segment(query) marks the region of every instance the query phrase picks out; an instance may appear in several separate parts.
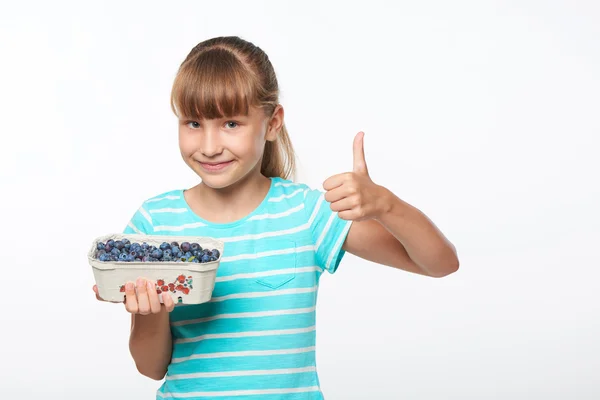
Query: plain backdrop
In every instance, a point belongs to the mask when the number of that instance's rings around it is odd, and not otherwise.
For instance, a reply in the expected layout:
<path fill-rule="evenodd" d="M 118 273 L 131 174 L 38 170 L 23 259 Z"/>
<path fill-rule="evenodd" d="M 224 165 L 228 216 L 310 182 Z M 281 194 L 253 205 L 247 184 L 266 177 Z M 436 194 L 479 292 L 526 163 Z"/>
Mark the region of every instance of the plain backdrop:
<path fill-rule="evenodd" d="M 2 2 L 0 9 L 0 241 L 1 295 L 0 386 L 2 399 L 151 399 L 160 384 L 138 374 L 128 352 L 129 315 L 122 306 L 97 302 L 91 289 L 94 279 L 85 254 L 95 236 L 121 231 L 142 200 L 163 191 L 195 185 L 197 178 L 179 158 L 175 117 L 169 109 L 170 88 L 178 66 L 195 43 L 217 35 L 239 35 L 266 50 L 278 74 L 287 124 L 299 158 L 299 180 L 317 188 L 331 175 L 352 170 L 352 137 L 363 129 L 367 162 L 373 180 L 425 212 L 457 246 L 462 269 L 445 279 L 432 279 L 379 266 L 348 255 L 335 275 L 324 274 L 319 296 L 317 362 L 326 399 L 402 399 L 453 400 L 482 399 L 600 399 L 600 215 L 599 211 L 600 59 L 600 4 L 595 1 L 444 1 L 394 2 L 240 1 Z"/>

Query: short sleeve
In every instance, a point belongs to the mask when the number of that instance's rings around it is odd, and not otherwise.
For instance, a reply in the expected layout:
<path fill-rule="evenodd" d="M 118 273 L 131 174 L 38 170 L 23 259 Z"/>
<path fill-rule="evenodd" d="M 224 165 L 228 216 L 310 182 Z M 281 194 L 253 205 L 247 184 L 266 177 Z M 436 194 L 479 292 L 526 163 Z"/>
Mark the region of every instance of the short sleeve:
<path fill-rule="evenodd" d="M 139 209 L 135 212 L 123 231 L 124 234 L 137 234 L 148 235 L 152 234 L 154 230 L 152 223 L 152 219 L 149 213 L 145 209 L 143 203 Z"/>
<path fill-rule="evenodd" d="M 309 216 L 309 223 L 315 247 L 317 261 L 319 266 L 330 273 L 334 273 L 337 269 L 345 253 L 342 248 L 352 223 L 352 221 L 343 220 L 339 217 L 337 212 L 332 211 L 329 203 L 325 200 L 323 191 L 309 189 L 306 193 L 305 202 L 305 207 Z"/>

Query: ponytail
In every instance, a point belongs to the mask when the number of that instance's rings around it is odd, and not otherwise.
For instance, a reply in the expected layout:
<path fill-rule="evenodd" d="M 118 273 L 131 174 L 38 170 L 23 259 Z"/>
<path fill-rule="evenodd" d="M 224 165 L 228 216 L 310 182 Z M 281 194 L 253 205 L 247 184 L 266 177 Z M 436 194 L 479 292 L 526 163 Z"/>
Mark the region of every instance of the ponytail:
<path fill-rule="evenodd" d="M 294 179 L 296 171 L 295 158 L 295 153 L 287 129 L 284 124 L 275 141 L 266 141 L 261 167 L 261 173 L 267 177 L 279 177 L 285 179 Z"/>

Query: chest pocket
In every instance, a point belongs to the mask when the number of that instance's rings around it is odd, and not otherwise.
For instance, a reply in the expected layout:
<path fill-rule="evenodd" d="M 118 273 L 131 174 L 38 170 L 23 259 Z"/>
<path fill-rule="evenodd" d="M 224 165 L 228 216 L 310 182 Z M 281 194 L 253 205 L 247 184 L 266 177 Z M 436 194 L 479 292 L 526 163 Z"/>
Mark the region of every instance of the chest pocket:
<path fill-rule="evenodd" d="M 293 281 L 296 276 L 296 266 L 297 262 L 296 249 L 296 242 L 287 239 L 279 241 L 282 245 L 280 250 L 275 250 L 273 255 L 260 258 L 255 268 L 257 275 L 256 282 L 271 289 L 281 289 L 287 287 Z"/>

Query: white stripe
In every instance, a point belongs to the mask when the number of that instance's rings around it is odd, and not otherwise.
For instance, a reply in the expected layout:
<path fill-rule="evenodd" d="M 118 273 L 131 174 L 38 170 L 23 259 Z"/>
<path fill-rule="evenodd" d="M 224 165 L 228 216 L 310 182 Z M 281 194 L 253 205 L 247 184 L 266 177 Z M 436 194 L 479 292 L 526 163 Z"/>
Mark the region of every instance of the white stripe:
<path fill-rule="evenodd" d="M 338 249 L 343 244 L 341 242 L 348 236 L 346 235 L 352 224 L 352 223 L 353 222 L 349 221 L 348 222 L 344 229 L 338 238 L 327 260 L 326 267 L 329 270 L 331 262 L 332 262 L 333 258 L 336 253 L 336 249 Z"/>
<path fill-rule="evenodd" d="M 337 214 L 331 214 L 316 244 L 316 250 L 318 251 L 319 248 L 329 230 L 336 215 Z"/>
<path fill-rule="evenodd" d="M 305 246 L 285 249 L 268 251 L 258 253 L 242 254 L 234 256 L 222 257 L 221 263 L 225 263 L 239 260 L 244 259 L 254 259 L 276 255 L 295 253 L 298 253 L 308 251 L 314 251 L 315 247 L 312 245 Z"/>
<path fill-rule="evenodd" d="M 137 233 L 140 234 L 144 234 L 130 221 L 128 224 L 128 226 L 132 229 Z"/>
<path fill-rule="evenodd" d="M 264 356 L 286 355 L 297 354 L 312 352 L 316 350 L 316 346 L 309 346 L 311 347 L 276 350 L 261 350 L 249 351 L 227 352 L 220 352 L 199 354 L 195 354 L 185 357 L 172 358 L 172 363 L 178 363 L 198 359 L 224 358 L 229 357 L 241 357 Z"/>
<path fill-rule="evenodd" d="M 305 207 L 304 203 L 303 203 L 296 207 L 295 207 L 283 212 L 275 214 L 266 214 L 256 215 L 248 219 L 251 220 L 274 219 L 277 219 L 283 217 L 288 216 L 295 212 L 301 211 Z"/>
<path fill-rule="evenodd" d="M 257 395 L 284 394 L 301 393 L 320 391 L 319 386 L 313 386 L 309 387 L 290 388 L 278 389 L 267 389 L 245 390 L 218 391 L 198 392 L 176 393 L 163 393 L 157 390 L 157 396 L 164 398 L 183 398 L 200 397 L 204 396 L 209 397 L 242 396 Z"/>
<path fill-rule="evenodd" d="M 308 266 L 310 267 L 288 268 L 284 269 L 253 273 L 243 273 L 226 276 L 220 276 L 215 279 L 215 283 L 233 281 L 233 280 L 272 276 L 294 273 L 298 274 L 303 273 L 310 272 L 323 271 L 319 266 Z"/>
<path fill-rule="evenodd" d="M 145 202 L 146 203 L 156 202 L 164 200 L 175 200 L 180 199 L 180 196 L 169 195 L 162 197 L 158 198 L 150 199 Z"/>
<path fill-rule="evenodd" d="M 205 226 L 207 225 L 201 222 L 194 222 L 196 223 L 191 223 L 185 224 L 178 226 L 155 226 L 154 229 L 155 232 L 164 231 L 181 231 L 187 229 L 191 229 Z"/>
<path fill-rule="evenodd" d="M 269 199 L 269 202 L 279 202 L 285 199 L 293 197 L 299 193 L 303 192 L 305 190 L 301 188 L 302 189 L 298 189 L 293 192 L 289 194 L 284 194 L 278 197 L 274 197 Z"/>
<path fill-rule="evenodd" d="M 301 184 L 295 183 L 291 182 L 293 183 L 276 182 L 274 186 L 288 187 L 293 186 L 301 186 Z"/>
<path fill-rule="evenodd" d="M 285 230 L 266 232 L 256 234 L 252 234 L 221 238 L 219 239 L 228 243 L 246 240 L 253 240 L 301 232 L 301 231 L 309 229 L 317 215 L 324 200 L 324 194 L 322 194 L 319 199 L 310 217 L 308 222 L 299 226 Z M 154 232 L 165 231 L 175 232 L 184 230 L 185 229 L 191 229 L 206 226 L 206 224 L 199 222 L 181 225 L 181 226 L 154 226 Z M 285 212 L 296 211 L 295 209 L 292 209 Z M 258 217 L 264 218 L 263 216 L 259 215 Z M 305 206 L 302 203 L 302 208 Z M 278 213 L 273 215 L 279 215 Z"/>
<path fill-rule="evenodd" d="M 188 212 L 188 209 L 186 208 L 164 208 L 160 209 L 157 209 L 148 211 L 152 214 L 161 213 L 183 213 Z"/>
<path fill-rule="evenodd" d="M 145 218 L 151 225 L 152 223 L 152 219 L 151 217 L 142 206 L 141 208 L 140 206 L 139 211 Z"/>
<path fill-rule="evenodd" d="M 302 308 L 288 309 L 267 311 L 234 313 L 224 314 L 219 314 L 209 317 L 200 318 L 191 320 L 183 320 L 171 323 L 172 326 L 182 326 L 191 324 L 202 323 L 222 319 L 252 318 L 259 317 L 265 317 L 287 315 L 293 315 L 311 313 L 315 311 L 317 307 L 313 306 L 314 307 Z"/>
<path fill-rule="evenodd" d="M 260 370 L 225 371 L 221 372 L 205 372 L 182 374 L 168 375 L 166 379 L 169 380 L 190 379 L 199 378 L 208 378 L 231 377 L 253 376 L 268 375 L 279 375 L 303 373 L 316 371 L 316 367 L 312 366 L 304 367 L 284 369 Z"/>
<path fill-rule="evenodd" d="M 298 334 L 312 332 L 316 330 L 314 325 L 307 328 L 286 329 L 276 330 L 250 331 L 244 332 L 237 332 L 214 334 L 206 334 L 194 337 L 177 339 L 173 342 L 177 344 L 198 342 L 203 340 L 212 339 L 234 338 L 251 337 L 273 336 Z"/>
<path fill-rule="evenodd" d="M 296 288 L 276 290 L 272 290 L 260 292 L 256 292 L 236 293 L 228 295 L 222 296 L 214 297 L 208 302 L 219 302 L 234 299 L 243 299 L 254 298 L 269 297 L 292 294 L 298 294 L 309 293 L 317 291 L 317 285 L 307 288 Z"/>
<path fill-rule="evenodd" d="M 228 243 L 233 242 L 247 240 L 253 240 L 286 235 L 299 232 L 306 230 L 311 226 L 308 222 L 304 224 L 293 228 L 277 231 L 265 232 L 257 234 L 250 234 L 246 235 L 227 238 L 222 238 L 221 240 Z"/>

